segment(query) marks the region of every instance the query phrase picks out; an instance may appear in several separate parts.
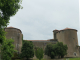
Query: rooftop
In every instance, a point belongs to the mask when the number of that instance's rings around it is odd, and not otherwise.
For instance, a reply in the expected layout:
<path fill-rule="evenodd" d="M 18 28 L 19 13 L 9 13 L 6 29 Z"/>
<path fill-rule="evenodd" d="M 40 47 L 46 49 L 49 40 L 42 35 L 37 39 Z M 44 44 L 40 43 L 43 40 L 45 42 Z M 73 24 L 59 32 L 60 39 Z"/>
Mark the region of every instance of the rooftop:
<path fill-rule="evenodd" d="M 61 30 L 68 30 L 73 28 L 68 28 L 68 27 L 64 29 Z M 60 30 L 54 29 L 56 30 L 52 30 L 55 31 L 62 31 Z M 78 30 L 74 29 L 72 30 L 76 30 L 76 31 Z"/>
<path fill-rule="evenodd" d="M 72 29 L 73 28 L 66 28 L 62 30 Z"/>
<path fill-rule="evenodd" d="M 9 27 L 6 28 L 16 28 L 11 26 Z"/>
<path fill-rule="evenodd" d="M 27 41 L 48 41 L 46 40 L 24 40 Z"/>
<path fill-rule="evenodd" d="M 16 29 L 20 31 L 22 33 L 20 29 L 10 26 L 11 27 L 6 27 L 8 30 L 8 28 L 11 29 Z"/>
<path fill-rule="evenodd" d="M 24 40 L 27 41 L 58 41 L 53 39 L 49 39 L 47 40 Z"/>

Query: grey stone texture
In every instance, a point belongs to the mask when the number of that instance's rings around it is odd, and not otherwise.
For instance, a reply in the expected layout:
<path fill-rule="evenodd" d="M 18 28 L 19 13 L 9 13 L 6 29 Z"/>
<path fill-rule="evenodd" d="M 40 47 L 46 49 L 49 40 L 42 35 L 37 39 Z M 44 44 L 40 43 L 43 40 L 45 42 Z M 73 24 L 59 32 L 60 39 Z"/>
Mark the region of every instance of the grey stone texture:
<path fill-rule="evenodd" d="M 34 50 L 36 46 L 37 47 L 42 47 L 44 51 L 46 46 L 46 45 L 50 43 L 55 44 L 58 42 L 63 42 L 63 44 L 67 44 L 68 47 L 67 54 L 65 57 L 80 57 L 80 46 L 78 46 L 77 32 L 77 30 L 76 29 L 66 28 L 62 30 L 53 30 L 53 39 L 45 40 L 29 40 L 27 41 L 32 41 L 34 45 Z M 14 43 L 13 43 L 15 47 L 14 49 L 18 51 L 20 53 L 21 53 L 22 41 L 22 33 L 20 29 L 12 27 L 9 27 L 5 28 L 6 33 L 7 31 L 6 38 L 10 38 L 14 39 Z M 46 59 L 51 58 L 45 55 L 44 56 L 43 58 L 48 58 Z M 25 41 L 26 41 L 26 40 L 25 39 Z M 34 57 L 35 59 L 35 56 Z"/>
<path fill-rule="evenodd" d="M 22 41 L 22 34 L 21 30 L 13 27 L 8 27 L 4 29 L 7 33 L 6 34 L 6 38 L 9 39 L 10 39 L 10 38 L 14 40 L 14 43 L 13 43 L 15 47 L 14 49 L 18 51 L 18 53 L 21 53 Z"/>
<path fill-rule="evenodd" d="M 56 36 L 53 36 L 56 37 L 56 39 L 58 39 L 59 42 L 63 42 L 63 44 L 67 44 L 68 47 L 67 54 L 65 57 L 79 57 L 80 56 L 80 54 L 79 54 L 79 48 L 77 46 L 78 46 L 77 31 L 76 29 L 67 28 L 62 30 L 55 30 L 53 31 L 55 33 Z M 57 32 L 56 31 L 57 31 Z M 56 32 L 56 33 L 55 32 Z"/>

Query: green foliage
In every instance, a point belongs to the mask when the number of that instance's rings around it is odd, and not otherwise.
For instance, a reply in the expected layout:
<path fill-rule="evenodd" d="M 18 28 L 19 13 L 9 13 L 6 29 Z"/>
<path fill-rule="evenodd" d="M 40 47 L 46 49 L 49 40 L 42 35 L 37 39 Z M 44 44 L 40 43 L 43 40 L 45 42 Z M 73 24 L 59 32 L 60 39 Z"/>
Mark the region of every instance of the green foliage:
<path fill-rule="evenodd" d="M 16 52 L 14 52 L 14 57 L 12 58 L 19 58 L 19 54 Z"/>
<path fill-rule="evenodd" d="M 37 48 L 35 51 L 35 56 L 40 60 L 43 58 L 43 53 L 44 53 L 42 48 Z"/>
<path fill-rule="evenodd" d="M 12 43 L 15 41 L 11 39 L 8 39 L 4 40 L 4 44 L 3 42 L 1 49 L 2 59 L 5 60 L 11 60 L 11 56 L 12 58 L 13 56 L 14 51 L 15 53 L 14 46 Z"/>
<path fill-rule="evenodd" d="M 20 9 L 21 8 L 20 3 L 21 5 L 21 0 L 9 0 L 11 1 L 7 0 L 0 0 L 0 9 L 2 13 L 2 17 L 6 16 L 9 17 L 15 15 L 19 8 Z"/>
<path fill-rule="evenodd" d="M 22 0 L 0 0 L 0 44 L 2 44 L 2 49 L 1 50 L 3 58 L 3 60 L 11 60 L 11 57 L 14 55 L 12 55 L 14 50 L 13 49 L 14 47 L 12 43 L 13 41 L 11 39 L 7 39 L 6 41 L 4 28 L 6 28 L 9 22 L 11 16 L 14 16 L 18 10 L 18 9 L 22 8 L 20 4 L 21 4 Z"/>
<path fill-rule="evenodd" d="M 33 43 L 29 41 L 24 41 L 21 51 L 20 57 L 23 58 L 27 58 L 28 59 L 33 57 L 34 55 Z"/>
<path fill-rule="evenodd" d="M 53 47 L 54 46 L 50 43 L 49 45 L 48 43 L 45 49 L 45 54 L 49 56 L 52 54 L 48 51 L 52 51 Z"/>
<path fill-rule="evenodd" d="M 68 60 L 80 60 L 80 58 L 67 58 L 69 59 L 65 59 Z"/>
<path fill-rule="evenodd" d="M 55 56 L 55 53 L 53 52 L 51 52 L 51 58 L 52 60 Z"/>
<path fill-rule="evenodd" d="M 0 0 L 0 42 L 2 45 L 3 41 L 4 39 L 5 41 L 4 35 L 5 37 L 4 28 L 7 27 L 8 24 L 11 16 L 14 16 L 18 10 L 18 9 L 22 8 L 20 4 L 21 4 L 22 0 Z"/>
<path fill-rule="evenodd" d="M 51 57 L 51 58 L 55 58 L 57 56 L 63 58 L 65 54 L 66 56 L 67 52 L 67 48 L 68 49 L 67 45 L 63 45 L 63 43 L 61 42 L 56 43 L 58 44 L 48 44 L 45 49 L 45 54 Z"/>
<path fill-rule="evenodd" d="M 76 47 L 79 47 L 79 45 L 76 45 Z"/>
<path fill-rule="evenodd" d="M 4 29 L 0 27 L 0 43 L 2 44 L 4 42 L 5 38 L 5 33 Z"/>
<path fill-rule="evenodd" d="M 47 55 L 51 57 L 52 58 L 54 58 L 56 55 L 56 51 L 54 47 L 56 47 L 54 45 L 50 43 L 49 45 L 48 43 L 45 49 L 45 55 Z"/>
<path fill-rule="evenodd" d="M 58 56 L 62 56 L 60 57 L 63 58 L 65 54 L 66 56 L 67 52 L 67 48 L 68 49 L 67 45 L 63 45 L 63 43 L 61 42 L 59 42 L 56 44 L 58 48 L 57 50 L 56 48 Z"/>

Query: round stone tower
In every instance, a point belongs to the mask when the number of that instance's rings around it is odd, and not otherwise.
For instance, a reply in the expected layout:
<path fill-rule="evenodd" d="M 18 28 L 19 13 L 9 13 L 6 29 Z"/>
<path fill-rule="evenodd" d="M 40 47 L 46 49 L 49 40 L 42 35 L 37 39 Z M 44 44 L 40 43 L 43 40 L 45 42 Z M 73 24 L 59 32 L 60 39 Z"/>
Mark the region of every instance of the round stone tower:
<path fill-rule="evenodd" d="M 14 40 L 14 43 L 13 43 L 15 47 L 14 49 L 18 51 L 18 53 L 21 53 L 22 41 L 22 34 L 21 30 L 13 27 L 8 27 L 4 29 L 7 33 L 6 34 L 6 38 L 9 39 L 10 39 L 10 38 Z"/>
<path fill-rule="evenodd" d="M 77 31 L 76 29 L 66 28 L 62 30 L 59 30 L 56 34 L 56 40 L 57 38 L 59 42 L 63 42 L 63 44 L 67 44 L 68 47 L 67 54 L 65 57 L 79 57 L 79 50 L 77 46 L 78 46 Z"/>

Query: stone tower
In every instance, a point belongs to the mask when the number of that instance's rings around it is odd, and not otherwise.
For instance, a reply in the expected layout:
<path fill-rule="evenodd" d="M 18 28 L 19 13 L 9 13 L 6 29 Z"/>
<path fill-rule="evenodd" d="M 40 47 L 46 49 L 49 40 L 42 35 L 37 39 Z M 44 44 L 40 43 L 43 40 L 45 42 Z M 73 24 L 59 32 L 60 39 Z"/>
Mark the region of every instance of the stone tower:
<path fill-rule="evenodd" d="M 14 49 L 18 51 L 18 53 L 21 53 L 22 41 L 22 34 L 21 30 L 13 27 L 8 27 L 4 29 L 7 33 L 6 34 L 6 38 L 8 39 L 12 38 L 14 41 L 14 43 L 13 43 L 15 47 Z"/>
<path fill-rule="evenodd" d="M 53 32 L 54 32 L 53 35 L 53 39 L 56 39 L 56 35 L 58 31 L 58 30 L 55 29 Z"/>
<path fill-rule="evenodd" d="M 66 28 L 62 30 L 55 30 L 53 31 L 55 35 L 54 36 L 55 39 L 58 39 L 59 42 L 63 42 L 63 44 L 67 44 L 68 48 L 67 53 L 69 53 L 65 56 L 68 57 L 79 57 L 79 48 L 77 47 L 78 45 L 77 32 L 77 30 L 76 29 Z M 57 32 L 56 33 L 56 31 L 57 31 Z"/>

